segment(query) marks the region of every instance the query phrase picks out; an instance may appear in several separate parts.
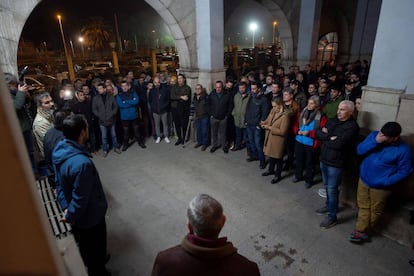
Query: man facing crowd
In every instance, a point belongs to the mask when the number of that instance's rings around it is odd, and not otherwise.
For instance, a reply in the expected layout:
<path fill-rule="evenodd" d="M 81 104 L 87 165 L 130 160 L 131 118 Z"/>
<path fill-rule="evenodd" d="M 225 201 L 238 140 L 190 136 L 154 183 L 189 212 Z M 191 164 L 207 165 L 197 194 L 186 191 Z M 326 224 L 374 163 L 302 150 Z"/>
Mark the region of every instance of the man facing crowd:
<path fill-rule="evenodd" d="M 245 275 L 251 276 L 260 275 L 257 264 L 238 254 L 236 249 L 231 242 L 228 242 L 226 237 L 218 238 L 219 234 L 226 221 L 223 211 L 222 205 L 216 200 L 210 196 L 205 194 L 201 194 L 192 199 L 187 210 L 188 224 L 189 233 L 184 238 L 180 245 L 168 249 L 159 253 L 155 260 L 152 273 L 153 276 L 162 276 L 173 275 L 188 276 L 193 275 L 202 276 L 212 275 L 241 276 Z"/>
<path fill-rule="evenodd" d="M 52 157 L 56 179 L 58 198 L 59 203 L 64 213 L 63 221 L 71 224 L 74 237 L 79 247 L 81 256 L 88 270 L 89 275 L 103 276 L 111 274 L 105 269 L 105 263 L 107 254 L 106 249 L 106 229 L 105 216 L 107 209 L 107 203 L 99 175 L 95 167 L 85 146 L 88 139 L 88 127 L 87 122 L 82 115 L 69 115 L 63 122 L 62 131 L 65 138 L 57 144 L 53 152 Z"/>

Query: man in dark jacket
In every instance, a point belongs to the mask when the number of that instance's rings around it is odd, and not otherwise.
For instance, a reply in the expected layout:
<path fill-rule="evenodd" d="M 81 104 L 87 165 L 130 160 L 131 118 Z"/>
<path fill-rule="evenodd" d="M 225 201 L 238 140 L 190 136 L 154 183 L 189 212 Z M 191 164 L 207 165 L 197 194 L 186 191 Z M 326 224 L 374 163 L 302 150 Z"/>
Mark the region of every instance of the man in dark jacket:
<path fill-rule="evenodd" d="M 208 96 L 205 92 L 205 90 L 201 84 L 196 84 L 195 94 L 193 100 L 195 111 L 195 122 L 196 126 L 197 142 L 194 148 L 202 147 L 201 148 L 202 151 L 205 151 L 209 144 L 208 133 L 209 127 L 208 104 Z"/>
<path fill-rule="evenodd" d="M 175 127 L 176 132 L 178 139 L 175 144 L 176 146 L 180 144 L 184 144 L 187 134 L 186 132 L 189 121 L 190 112 L 191 94 L 191 88 L 186 84 L 186 80 L 183 74 L 179 74 L 177 78 L 177 84 L 171 87 L 171 110 Z"/>
<path fill-rule="evenodd" d="M 48 180 L 52 187 L 55 188 L 54 172 L 53 168 L 52 159 L 52 153 L 57 143 L 64 139 L 64 136 L 62 132 L 63 122 L 67 115 L 68 114 L 62 111 L 58 111 L 53 114 L 53 127 L 46 132 L 44 139 L 44 156 L 46 164 L 49 170 Z"/>
<path fill-rule="evenodd" d="M 358 137 L 359 127 L 352 115 L 354 111 L 354 102 L 345 100 L 338 105 L 337 118 L 328 120 L 327 124 L 322 128 L 316 129 L 316 138 L 322 141 L 320 159 L 320 164 L 323 182 L 326 190 L 326 205 L 315 211 L 319 214 L 323 214 L 328 213 L 328 217 L 321 222 L 320 226 L 324 228 L 329 228 L 337 224 L 337 216 L 339 192 L 338 188 L 340 184 L 344 167 L 354 151 Z"/>
<path fill-rule="evenodd" d="M 86 149 L 85 144 L 88 139 L 88 128 L 87 123 L 83 116 L 74 114 L 69 116 L 63 121 L 62 132 L 66 138 L 57 144 L 53 152 L 52 157 L 56 179 L 58 198 L 59 203 L 64 213 L 63 221 L 71 224 L 74 237 L 79 247 L 81 256 L 88 270 L 89 276 L 98 275 L 111 275 L 105 268 L 106 252 L 106 229 L 105 216 L 107 209 L 107 203 L 99 175 Z"/>
<path fill-rule="evenodd" d="M 72 110 L 74 114 L 81 114 L 84 116 L 88 123 L 89 133 L 89 139 L 88 143 L 89 149 L 91 153 L 96 153 L 97 148 L 96 143 L 96 139 L 94 125 L 95 124 L 94 120 L 94 116 L 92 112 L 92 102 L 91 98 L 83 91 L 89 91 L 89 88 L 87 86 L 83 86 L 81 91 L 77 91 L 75 95 L 76 98 L 73 105 Z"/>
<path fill-rule="evenodd" d="M 162 136 L 160 126 L 161 121 L 162 123 L 164 139 L 166 143 L 170 143 L 168 136 L 168 113 L 169 109 L 170 93 L 169 89 L 167 85 L 161 85 L 159 77 L 154 77 L 153 81 L 154 87 L 150 90 L 148 99 L 153 115 L 156 133 L 157 137 L 155 143 L 160 143 Z"/>
<path fill-rule="evenodd" d="M 103 155 L 105 158 L 108 154 L 108 140 L 107 136 L 108 130 L 112 133 L 111 134 L 113 149 L 116 153 L 120 154 L 122 152 L 118 148 L 117 138 L 115 130 L 115 125 L 117 116 L 118 108 L 114 97 L 106 92 L 105 84 L 100 82 L 97 86 L 98 95 L 93 98 L 92 107 L 93 114 L 99 119 L 99 123 L 102 137 L 102 143 Z"/>
<path fill-rule="evenodd" d="M 265 158 L 263 150 L 263 143 L 264 131 L 261 127 L 261 123 L 265 121 L 270 111 L 270 105 L 268 101 L 266 96 L 262 93 L 260 88 L 257 83 L 251 83 L 251 96 L 246 108 L 245 117 L 248 140 L 250 144 L 251 156 L 246 160 L 249 162 L 259 160 L 261 169 L 265 169 Z"/>
<path fill-rule="evenodd" d="M 216 200 L 210 196 L 205 194 L 201 194 L 192 199 L 187 210 L 188 224 L 189 233 L 184 238 L 180 245 L 168 249 L 159 253 L 155 260 L 152 272 L 152 276 L 164 276 L 173 275 L 188 276 L 192 275 L 203 276 L 212 275 L 243 276 L 256 276 L 260 274 L 257 264 L 238 254 L 236 249 L 231 242 L 228 242 L 226 237 L 219 238 L 219 234 L 226 221 L 223 211 L 222 205 Z"/>
<path fill-rule="evenodd" d="M 209 98 L 209 106 L 210 122 L 212 143 L 212 147 L 210 150 L 211 154 L 221 147 L 223 147 L 223 150 L 226 154 L 229 151 L 226 139 L 227 122 L 227 118 L 231 115 L 232 107 L 232 95 L 223 89 L 223 81 L 216 81 L 215 85 L 215 89 L 210 93 Z"/>

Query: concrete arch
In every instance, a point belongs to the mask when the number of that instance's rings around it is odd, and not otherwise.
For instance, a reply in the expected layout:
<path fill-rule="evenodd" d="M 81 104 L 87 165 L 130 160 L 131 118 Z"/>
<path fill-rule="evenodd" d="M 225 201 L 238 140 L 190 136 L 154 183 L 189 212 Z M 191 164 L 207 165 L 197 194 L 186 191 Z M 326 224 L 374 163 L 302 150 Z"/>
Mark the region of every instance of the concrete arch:
<path fill-rule="evenodd" d="M 274 16 L 278 23 L 277 28 L 279 32 L 282 45 L 282 62 L 288 62 L 296 59 L 294 51 L 293 36 L 291 26 L 287 17 L 285 13 L 280 6 L 271 0 L 265 0 L 260 3 Z"/>
<path fill-rule="evenodd" d="M 197 61 L 196 54 L 191 53 L 190 49 L 196 49 L 195 28 L 195 2 L 191 0 L 186 5 L 182 5 L 179 1 L 165 0 L 145 0 L 162 18 L 169 28 L 176 42 L 176 47 L 180 55 L 180 63 L 182 68 L 197 68 Z M 33 10 L 43 0 L 27 0 L 21 1 L 5 0 L 0 2 L 0 23 L 2 27 L 0 30 L 0 65 L 5 72 L 10 72 L 17 73 L 17 54 L 19 39 L 25 23 Z"/>
<path fill-rule="evenodd" d="M 164 21 L 168 27 L 171 33 L 175 40 L 177 50 L 180 56 L 180 66 L 183 68 L 191 68 L 195 61 L 191 60 L 190 50 L 190 46 L 195 49 L 195 45 L 191 45 L 189 43 L 187 40 L 188 34 L 189 29 L 184 30 L 182 24 L 187 24 L 187 28 L 188 27 L 192 25 L 195 26 L 195 24 L 188 24 L 188 19 L 193 17 L 190 15 L 193 15 L 195 20 L 195 4 L 193 0 L 190 4 L 184 6 L 177 1 L 169 0 L 145 0 L 160 16 Z"/>

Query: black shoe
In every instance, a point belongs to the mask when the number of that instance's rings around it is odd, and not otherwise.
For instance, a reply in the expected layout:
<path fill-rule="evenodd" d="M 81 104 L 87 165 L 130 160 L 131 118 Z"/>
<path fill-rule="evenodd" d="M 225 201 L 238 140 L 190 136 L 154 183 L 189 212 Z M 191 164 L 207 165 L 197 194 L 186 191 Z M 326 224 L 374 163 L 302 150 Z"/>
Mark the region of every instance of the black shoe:
<path fill-rule="evenodd" d="M 223 152 L 227 154 L 229 151 L 228 147 L 223 147 Z"/>
<path fill-rule="evenodd" d="M 284 171 L 288 171 L 293 167 L 287 164 L 286 163 L 282 169 Z"/>
<path fill-rule="evenodd" d="M 143 149 L 147 148 L 146 147 L 146 145 L 142 143 L 137 144 Z"/>
<path fill-rule="evenodd" d="M 265 171 L 267 172 L 264 172 L 263 171 L 262 176 L 267 176 L 275 174 L 273 173 L 275 172 Z"/>
<path fill-rule="evenodd" d="M 302 179 L 300 178 L 293 177 L 292 180 L 293 183 L 296 183 L 302 181 Z"/>
<path fill-rule="evenodd" d="M 313 183 L 305 182 L 305 188 L 308 189 L 312 187 L 313 185 Z"/>
<path fill-rule="evenodd" d="M 328 208 L 326 207 L 328 206 L 324 206 L 314 211 L 319 215 L 323 215 L 329 212 Z"/>
<path fill-rule="evenodd" d="M 334 219 L 328 217 L 326 218 L 320 223 L 320 227 L 327 229 L 332 227 L 338 224 L 338 220 L 336 218 Z"/>
<path fill-rule="evenodd" d="M 175 142 L 175 146 L 177 146 L 181 144 L 183 142 L 182 139 L 178 139 L 176 143 Z"/>
<path fill-rule="evenodd" d="M 210 150 L 211 153 L 213 153 L 220 147 L 213 146 Z"/>
<path fill-rule="evenodd" d="M 197 143 L 194 147 L 194 148 L 198 148 L 202 146 L 202 145 Z"/>
<path fill-rule="evenodd" d="M 126 151 L 128 147 L 129 146 L 126 145 L 122 146 L 122 151 Z"/>
<path fill-rule="evenodd" d="M 258 158 L 250 157 L 245 160 L 248 162 L 250 162 L 260 160 Z"/>
<path fill-rule="evenodd" d="M 283 179 L 279 176 L 280 177 L 276 177 L 271 180 L 271 184 L 275 184 L 279 182 L 281 181 L 279 180 Z"/>
<path fill-rule="evenodd" d="M 235 146 L 231 148 L 231 151 L 238 151 L 240 148 L 236 146 Z"/>

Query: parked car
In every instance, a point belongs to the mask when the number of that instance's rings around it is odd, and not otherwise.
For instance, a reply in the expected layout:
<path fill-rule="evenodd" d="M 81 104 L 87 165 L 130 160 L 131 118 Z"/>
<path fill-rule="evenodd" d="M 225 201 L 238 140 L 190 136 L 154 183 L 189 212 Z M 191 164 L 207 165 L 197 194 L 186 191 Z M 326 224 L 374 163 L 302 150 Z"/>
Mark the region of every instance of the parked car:
<path fill-rule="evenodd" d="M 51 92 L 59 86 L 60 84 L 56 77 L 49 75 L 42 74 L 39 74 L 35 75 L 26 75 L 25 78 L 25 83 L 29 85 L 29 91 L 32 92 L 41 92 L 45 91 L 47 92 Z"/>
<path fill-rule="evenodd" d="M 92 61 L 88 63 L 85 68 L 86 71 L 95 71 L 101 74 L 102 74 L 106 71 L 113 68 L 112 62 L 110 61 Z"/>

